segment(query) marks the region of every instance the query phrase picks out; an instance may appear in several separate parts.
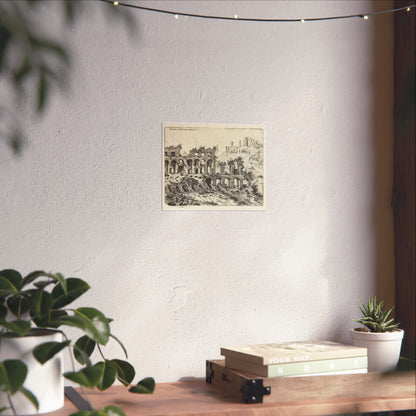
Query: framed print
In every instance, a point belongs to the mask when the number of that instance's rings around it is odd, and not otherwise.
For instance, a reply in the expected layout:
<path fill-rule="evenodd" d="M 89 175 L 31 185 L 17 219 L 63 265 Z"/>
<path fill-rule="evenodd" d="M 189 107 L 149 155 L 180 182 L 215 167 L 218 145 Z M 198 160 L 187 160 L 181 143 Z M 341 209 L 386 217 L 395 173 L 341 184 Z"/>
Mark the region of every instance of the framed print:
<path fill-rule="evenodd" d="M 186 123 L 163 123 L 163 210 L 196 210 L 200 209 L 209 210 L 261 210 L 265 209 L 264 196 L 264 127 L 252 125 L 184 124 Z"/>

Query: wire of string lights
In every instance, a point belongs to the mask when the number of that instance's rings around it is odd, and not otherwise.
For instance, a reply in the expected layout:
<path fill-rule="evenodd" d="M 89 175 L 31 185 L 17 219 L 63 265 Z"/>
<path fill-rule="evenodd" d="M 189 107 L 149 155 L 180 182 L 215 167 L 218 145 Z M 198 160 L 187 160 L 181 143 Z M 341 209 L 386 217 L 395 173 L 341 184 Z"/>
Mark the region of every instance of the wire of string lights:
<path fill-rule="evenodd" d="M 236 14 L 232 17 L 222 16 L 206 15 L 172 11 L 141 6 L 133 4 L 110 0 L 100 0 L 102 1 L 117 6 L 126 7 L 157 13 L 172 15 L 177 19 L 181 16 L 186 17 L 198 18 L 202 19 L 244 21 L 247 22 L 302 22 L 323 21 L 334 20 L 358 18 L 366 20 L 373 16 L 382 14 L 399 12 L 400 11 L 405 11 L 409 12 L 416 7 L 416 4 L 392 9 L 373 12 L 356 14 L 324 17 L 300 18 L 289 19 L 273 18 L 247 18 L 240 17 Z"/>

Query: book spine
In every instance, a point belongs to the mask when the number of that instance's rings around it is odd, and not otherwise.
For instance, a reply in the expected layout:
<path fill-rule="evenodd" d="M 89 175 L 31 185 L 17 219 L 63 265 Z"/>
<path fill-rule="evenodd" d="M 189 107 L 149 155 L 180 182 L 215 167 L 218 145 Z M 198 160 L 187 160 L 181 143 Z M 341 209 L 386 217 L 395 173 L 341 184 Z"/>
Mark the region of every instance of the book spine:
<path fill-rule="evenodd" d="M 361 357 L 341 358 L 341 359 L 313 361 L 298 363 L 290 363 L 282 365 L 271 365 L 267 366 L 267 377 L 279 377 L 295 375 L 321 373 L 359 369 L 367 369 L 367 356 L 363 356 Z"/>
<path fill-rule="evenodd" d="M 356 374 L 365 374 L 368 372 L 366 367 L 362 369 L 357 369 L 338 371 L 330 372 L 316 373 L 312 373 L 296 375 L 286 376 L 290 378 L 298 377 L 302 377 L 323 376 L 337 375 Z"/>
<path fill-rule="evenodd" d="M 367 356 L 360 356 L 358 357 L 352 357 L 330 360 L 320 360 L 304 362 L 280 364 L 274 364 L 266 366 L 253 364 L 243 360 L 234 359 L 229 357 L 225 359 L 225 366 L 236 370 L 255 374 L 264 377 L 283 377 L 292 375 L 311 374 L 330 372 L 335 372 L 362 369 L 367 369 Z"/>

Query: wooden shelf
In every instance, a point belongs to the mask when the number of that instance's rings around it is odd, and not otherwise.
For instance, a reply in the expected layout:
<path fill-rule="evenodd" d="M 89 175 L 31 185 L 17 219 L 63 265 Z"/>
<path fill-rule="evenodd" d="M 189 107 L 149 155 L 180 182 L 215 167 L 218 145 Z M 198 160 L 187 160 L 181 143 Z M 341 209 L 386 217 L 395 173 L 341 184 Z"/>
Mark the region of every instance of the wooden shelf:
<path fill-rule="evenodd" d="M 357 375 L 345 378 L 334 384 L 332 376 L 273 379 L 278 382 L 271 387 L 276 391 L 264 403 L 254 404 L 243 404 L 240 397 L 229 389 L 210 384 L 203 380 L 169 383 L 157 383 L 154 395 L 142 395 L 132 394 L 122 386 L 114 386 L 103 392 L 93 391 L 89 393 L 89 398 L 93 406 L 97 409 L 111 404 L 121 407 L 127 416 L 257 416 L 331 415 L 342 413 L 361 413 L 415 409 L 415 371 L 404 371 L 386 377 L 379 374 Z M 54 416 L 66 416 L 78 410 L 70 401 L 66 400 L 64 408 L 49 415 Z"/>

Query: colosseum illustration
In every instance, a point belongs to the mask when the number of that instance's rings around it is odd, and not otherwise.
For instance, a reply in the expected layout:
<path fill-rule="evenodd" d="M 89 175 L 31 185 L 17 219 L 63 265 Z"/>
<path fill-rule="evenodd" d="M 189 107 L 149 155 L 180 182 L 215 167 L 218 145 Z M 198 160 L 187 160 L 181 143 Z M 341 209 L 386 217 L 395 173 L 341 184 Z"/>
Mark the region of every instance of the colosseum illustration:
<path fill-rule="evenodd" d="M 216 155 L 217 148 L 206 148 L 202 146 L 198 149 L 192 149 L 185 155 L 181 150 L 181 145 L 165 147 L 165 175 L 178 174 L 189 177 L 200 178 L 205 185 L 209 187 L 214 188 L 219 185 L 230 188 L 240 188 L 250 183 L 250 177 L 244 169 L 244 164 L 240 156 L 227 162 L 218 162 Z"/>
<path fill-rule="evenodd" d="M 170 144 L 165 142 L 164 151 L 164 205 L 171 207 L 226 207 L 263 206 L 263 143 L 248 136 L 237 142 L 230 141 L 220 147 L 212 139 L 210 145 L 197 145 L 193 147 L 188 146 L 185 151 L 183 144 Z"/>

